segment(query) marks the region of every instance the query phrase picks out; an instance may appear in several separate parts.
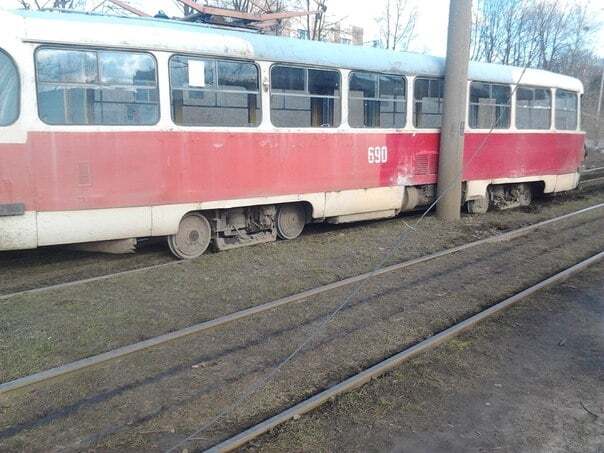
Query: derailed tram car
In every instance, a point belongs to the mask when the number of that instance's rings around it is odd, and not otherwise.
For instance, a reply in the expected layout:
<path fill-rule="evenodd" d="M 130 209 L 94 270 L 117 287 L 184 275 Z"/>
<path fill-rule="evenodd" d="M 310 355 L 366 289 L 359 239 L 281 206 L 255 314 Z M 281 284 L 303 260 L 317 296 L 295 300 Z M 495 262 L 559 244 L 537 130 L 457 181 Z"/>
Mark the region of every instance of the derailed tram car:
<path fill-rule="evenodd" d="M 201 255 L 212 242 L 217 250 L 298 236 L 308 222 L 326 221 L 336 223 L 391 217 L 434 200 L 442 107 L 444 61 L 440 58 L 375 49 L 274 37 L 255 33 L 156 19 L 131 19 L 71 13 L 19 11 L 0 15 L 0 250 L 27 249 L 41 246 L 164 236 L 176 257 L 191 258 Z M 566 191 L 577 187 L 584 139 L 578 122 L 582 84 L 574 78 L 537 70 L 474 63 L 470 66 L 462 199 L 470 212 L 485 212 L 489 206 L 528 205 L 533 194 Z"/>

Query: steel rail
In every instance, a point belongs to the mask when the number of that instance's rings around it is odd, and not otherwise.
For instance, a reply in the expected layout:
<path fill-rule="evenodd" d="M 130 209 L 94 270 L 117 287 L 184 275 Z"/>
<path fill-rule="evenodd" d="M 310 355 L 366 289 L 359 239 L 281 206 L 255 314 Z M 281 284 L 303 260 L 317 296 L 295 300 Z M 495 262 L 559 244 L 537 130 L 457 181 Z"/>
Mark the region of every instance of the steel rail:
<path fill-rule="evenodd" d="M 50 285 L 38 288 L 29 289 L 2 295 L 0 295 L 0 301 L 8 300 L 9 299 L 20 296 L 40 293 L 57 289 L 61 289 L 88 283 L 106 280 L 122 276 L 139 273 L 146 271 L 157 269 L 165 267 L 185 264 L 188 261 L 181 261 L 174 260 L 164 263 L 127 270 L 114 273 L 106 274 L 99 276 Z"/>
<path fill-rule="evenodd" d="M 128 355 L 192 335 L 283 306 L 362 281 L 370 277 L 381 275 L 409 267 L 485 244 L 511 240 L 527 234 L 536 229 L 598 209 L 604 208 L 604 202 L 596 205 L 510 231 L 413 259 L 385 267 L 375 272 L 370 272 L 347 278 L 243 310 L 172 332 L 158 336 L 60 366 L 26 376 L 0 384 L 0 396 L 29 386 L 47 381 L 124 357 Z"/>
<path fill-rule="evenodd" d="M 604 251 L 595 255 L 520 292 L 480 312 L 413 346 L 406 349 L 383 361 L 341 382 L 246 430 L 222 442 L 207 450 L 206 453 L 222 453 L 231 451 L 242 446 L 279 425 L 289 420 L 302 415 L 318 407 L 332 398 L 355 389 L 399 366 L 406 361 L 418 355 L 436 347 L 469 329 L 485 319 L 506 309 L 530 296 L 540 290 L 554 284 L 562 281 L 604 258 Z"/>
<path fill-rule="evenodd" d="M 599 183 L 604 182 L 604 176 L 600 177 L 599 177 L 584 179 L 584 180 L 580 182 L 580 186 L 582 187 L 599 184 Z"/>
<path fill-rule="evenodd" d="M 586 169 L 580 172 L 581 175 L 589 174 L 593 173 L 604 172 L 604 167 L 595 167 L 597 168 Z"/>

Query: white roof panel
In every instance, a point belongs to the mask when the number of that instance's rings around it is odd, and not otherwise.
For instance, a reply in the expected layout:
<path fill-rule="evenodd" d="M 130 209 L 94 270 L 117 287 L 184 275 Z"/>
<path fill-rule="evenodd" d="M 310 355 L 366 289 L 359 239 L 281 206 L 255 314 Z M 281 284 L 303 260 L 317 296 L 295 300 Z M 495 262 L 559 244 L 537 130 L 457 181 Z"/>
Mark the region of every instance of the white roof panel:
<path fill-rule="evenodd" d="M 20 11 L 12 13 L 0 13 L 0 21 L 23 21 L 23 40 L 30 41 L 135 48 L 163 51 L 196 53 L 206 55 L 276 62 L 281 62 L 410 75 L 444 76 L 445 59 L 426 55 L 372 48 L 271 36 L 252 32 L 228 29 L 206 25 L 151 18 L 126 18 L 79 13 Z M 510 66 L 471 62 L 468 79 L 509 84 L 520 82 L 524 85 L 531 85 L 560 88 L 583 93 L 583 85 L 578 79 L 543 70 L 527 69 L 521 78 L 524 69 Z"/>

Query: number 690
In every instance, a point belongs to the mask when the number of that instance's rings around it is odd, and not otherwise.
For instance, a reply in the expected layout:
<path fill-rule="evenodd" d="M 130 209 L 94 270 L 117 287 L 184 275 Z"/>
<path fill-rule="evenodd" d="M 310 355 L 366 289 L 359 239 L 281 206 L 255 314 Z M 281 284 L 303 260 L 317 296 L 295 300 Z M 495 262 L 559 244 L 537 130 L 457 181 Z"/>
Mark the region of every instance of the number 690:
<path fill-rule="evenodd" d="M 388 149 L 386 146 L 378 147 L 368 147 L 368 162 L 371 164 L 377 164 L 386 163 L 388 159 Z"/>

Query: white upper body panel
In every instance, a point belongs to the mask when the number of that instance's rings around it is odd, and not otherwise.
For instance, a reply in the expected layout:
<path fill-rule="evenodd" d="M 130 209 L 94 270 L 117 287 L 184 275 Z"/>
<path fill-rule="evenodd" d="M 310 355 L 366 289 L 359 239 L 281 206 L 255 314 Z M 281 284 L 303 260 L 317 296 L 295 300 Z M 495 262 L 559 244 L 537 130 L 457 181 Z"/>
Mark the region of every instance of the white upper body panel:
<path fill-rule="evenodd" d="M 0 46 L 7 31 L 20 41 L 125 48 L 189 53 L 261 61 L 280 62 L 407 75 L 443 77 L 445 69 L 445 59 L 426 55 L 364 47 L 271 36 L 252 32 L 221 28 L 207 25 L 149 18 L 127 18 L 78 13 L 47 11 L 40 12 L 21 10 L 13 12 L 0 12 L 0 27 L 3 31 Z M 469 80 L 500 83 L 529 85 L 556 88 L 582 93 L 583 85 L 579 79 L 542 70 L 521 68 L 503 65 L 472 62 L 469 69 Z"/>

